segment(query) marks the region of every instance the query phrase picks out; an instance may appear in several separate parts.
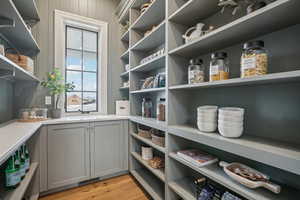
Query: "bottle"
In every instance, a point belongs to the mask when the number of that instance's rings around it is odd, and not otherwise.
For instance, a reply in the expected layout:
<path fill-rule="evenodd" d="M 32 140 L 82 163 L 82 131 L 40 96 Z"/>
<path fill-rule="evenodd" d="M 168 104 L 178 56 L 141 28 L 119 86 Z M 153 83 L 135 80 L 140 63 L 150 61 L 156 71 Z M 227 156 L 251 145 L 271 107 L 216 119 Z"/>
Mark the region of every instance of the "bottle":
<path fill-rule="evenodd" d="M 188 84 L 192 84 L 204 82 L 205 75 L 204 70 L 203 61 L 200 59 L 191 59 L 190 62 L 190 64 L 188 68 Z"/>
<path fill-rule="evenodd" d="M 17 153 L 16 160 L 17 164 L 19 167 L 19 173 L 22 180 L 24 178 L 26 173 L 25 164 L 25 159 L 23 155 L 22 156 L 21 147 L 18 151 L 17 149 Z"/>
<path fill-rule="evenodd" d="M 165 101 L 167 99 L 163 98 L 160 98 L 157 104 L 157 114 L 156 112 L 157 116 L 157 120 L 161 121 L 165 121 L 165 112 L 166 108 Z"/>
<path fill-rule="evenodd" d="M 268 54 L 265 48 L 264 47 L 264 42 L 262 41 L 251 41 L 253 42 L 248 42 L 244 44 L 243 49 L 243 53 L 241 59 L 241 76 L 242 78 L 255 76 L 267 74 L 268 62 Z"/>
<path fill-rule="evenodd" d="M 6 188 L 12 189 L 16 188 L 19 184 L 21 180 L 21 178 L 19 174 L 19 170 L 15 164 L 16 162 L 15 163 L 16 156 L 14 155 L 12 156 L 11 156 L 8 162 L 8 164 L 5 170 L 5 176 L 6 180 L 5 185 Z"/>
<path fill-rule="evenodd" d="M 152 116 L 152 115 L 153 111 L 152 113 L 153 106 L 152 102 L 150 98 L 143 98 L 142 105 L 142 117 L 144 117 L 151 118 Z"/>
<path fill-rule="evenodd" d="M 223 52 L 216 52 L 211 55 L 210 70 L 210 81 L 225 80 L 229 79 L 229 65 L 227 55 L 227 53 Z"/>
<path fill-rule="evenodd" d="M 25 171 L 28 172 L 30 168 L 30 158 L 28 149 L 26 145 L 24 143 L 22 146 L 22 152 L 24 156 L 25 160 Z"/>

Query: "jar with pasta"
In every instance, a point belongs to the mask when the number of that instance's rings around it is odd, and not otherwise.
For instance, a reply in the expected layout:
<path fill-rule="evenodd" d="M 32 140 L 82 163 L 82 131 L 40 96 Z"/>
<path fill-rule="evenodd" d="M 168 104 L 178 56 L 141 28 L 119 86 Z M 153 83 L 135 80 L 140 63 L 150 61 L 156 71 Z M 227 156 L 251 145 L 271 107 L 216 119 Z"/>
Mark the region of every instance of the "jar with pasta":
<path fill-rule="evenodd" d="M 227 53 L 223 52 L 216 52 L 211 55 L 210 70 L 210 81 L 226 80 L 229 79 L 229 64 L 227 56 Z"/>
<path fill-rule="evenodd" d="M 201 83 L 204 82 L 204 76 L 205 78 L 203 62 L 201 59 L 191 59 L 190 62 L 190 64 L 188 68 L 188 83 L 191 84 Z"/>
<path fill-rule="evenodd" d="M 253 42 L 248 42 L 244 44 L 243 49 L 243 53 L 241 59 L 241 76 L 242 78 L 255 76 L 267 74 L 268 62 L 268 54 L 265 48 L 264 47 L 264 42 L 262 41 L 251 41 Z"/>

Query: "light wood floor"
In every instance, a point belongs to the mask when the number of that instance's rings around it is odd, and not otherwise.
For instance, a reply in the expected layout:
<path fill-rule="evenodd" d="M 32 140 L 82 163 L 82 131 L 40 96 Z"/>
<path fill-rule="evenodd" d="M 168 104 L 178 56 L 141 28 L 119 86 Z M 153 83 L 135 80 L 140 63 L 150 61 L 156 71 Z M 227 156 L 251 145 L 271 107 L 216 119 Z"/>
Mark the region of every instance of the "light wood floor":
<path fill-rule="evenodd" d="M 150 200 L 147 196 L 130 175 L 126 175 L 110 179 L 95 183 L 68 190 L 50 195 L 40 198 L 40 200 Z"/>

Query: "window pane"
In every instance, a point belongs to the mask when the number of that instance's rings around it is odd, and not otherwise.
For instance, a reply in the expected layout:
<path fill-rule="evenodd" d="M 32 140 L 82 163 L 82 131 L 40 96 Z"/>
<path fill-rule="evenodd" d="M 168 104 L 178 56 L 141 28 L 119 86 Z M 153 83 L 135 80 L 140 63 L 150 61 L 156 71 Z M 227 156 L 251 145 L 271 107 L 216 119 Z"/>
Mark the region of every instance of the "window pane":
<path fill-rule="evenodd" d="M 96 53 L 84 52 L 83 55 L 84 55 L 83 60 L 84 64 L 83 65 L 83 70 L 88 71 L 96 71 L 97 69 L 97 55 Z"/>
<path fill-rule="evenodd" d="M 66 108 L 67 112 L 72 112 L 76 111 L 81 110 L 81 106 L 82 102 L 81 93 L 79 92 L 67 92 L 67 96 L 66 103 L 67 107 Z"/>
<path fill-rule="evenodd" d="M 76 29 L 68 27 L 67 28 L 67 48 L 76 49 L 81 50 L 82 48 L 82 31 L 80 29 Z"/>
<path fill-rule="evenodd" d="M 97 104 L 96 106 L 97 101 L 97 97 L 96 93 L 92 92 L 84 92 L 83 95 L 83 111 L 96 111 L 97 109 Z"/>
<path fill-rule="evenodd" d="M 82 67 L 82 53 L 81 51 L 67 50 L 67 69 L 77 70 L 81 70 L 82 69 L 81 65 Z"/>
<path fill-rule="evenodd" d="M 82 89 L 82 85 L 81 81 L 82 77 L 81 76 L 81 72 L 69 71 L 67 71 L 66 74 L 66 79 L 67 77 L 66 82 L 69 83 L 73 83 L 75 86 L 74 90 L 77 91 L 81 91 Z"/>
<path fill-rule="evenodd" d="M 96 91 L 97 89 L 97 73 L 95 73 L 83 72 L 83 91 Z"/>
<path fill-rule="evenodd" d="M 83 31 L 83 50 L 96 52 L 97 50 L 97 33 L 93 32 L 85 31 Z"/>

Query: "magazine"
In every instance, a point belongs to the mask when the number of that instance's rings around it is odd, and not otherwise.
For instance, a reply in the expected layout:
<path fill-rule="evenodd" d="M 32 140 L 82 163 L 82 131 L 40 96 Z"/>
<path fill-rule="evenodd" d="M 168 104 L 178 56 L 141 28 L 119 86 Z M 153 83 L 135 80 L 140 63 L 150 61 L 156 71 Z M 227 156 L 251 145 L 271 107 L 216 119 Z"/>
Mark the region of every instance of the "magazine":
<path fill-rule="evenodd" d="M 199 151 L 201 150 L 193 149 L 189 149 L 187 150 L 182 150 L 177 152 L 177 155 L 183 159 L 189 162 L 190 162 L 198 167 L 202 167 L 216 162 L 219 160 L 217 158 L 204 152 Z"/>

